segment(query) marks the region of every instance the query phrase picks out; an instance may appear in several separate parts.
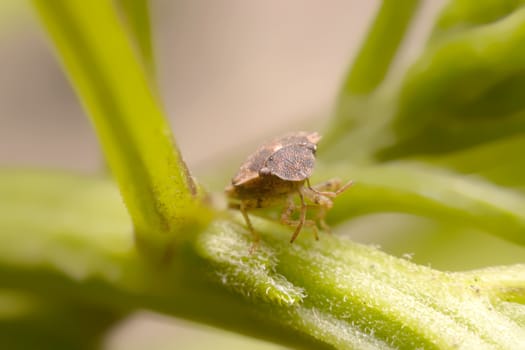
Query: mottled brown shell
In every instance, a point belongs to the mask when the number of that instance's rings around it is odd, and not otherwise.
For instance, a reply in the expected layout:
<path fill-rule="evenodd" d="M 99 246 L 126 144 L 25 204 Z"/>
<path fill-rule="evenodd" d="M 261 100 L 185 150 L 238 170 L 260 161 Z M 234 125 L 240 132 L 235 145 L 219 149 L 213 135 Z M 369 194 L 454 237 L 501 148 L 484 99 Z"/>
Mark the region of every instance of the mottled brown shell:
<path fill-rule="evenodd" d="M 316 146 L 321 137 L 317 132 L 292 132 L 272 140 L 259 147 L 241 166 L 238 172 L 232 180 L 232 186 L 240 186 L 248 183 L 262 176 L 269 175 L 273 175 L 285 181 L 301 181 L 307 179 L 311 175 L 314 166 Z"/>
<path fill-rule="evenodd" d="M 312 147 L 301 145 L 289 145 L 278 150 L 267 159 L 263 168 L 259 172 L 260 175 L 273 175 L 283 180 L 290 181 L 302 181 L 310 177 L 315 163 L 315 151 Z"/>

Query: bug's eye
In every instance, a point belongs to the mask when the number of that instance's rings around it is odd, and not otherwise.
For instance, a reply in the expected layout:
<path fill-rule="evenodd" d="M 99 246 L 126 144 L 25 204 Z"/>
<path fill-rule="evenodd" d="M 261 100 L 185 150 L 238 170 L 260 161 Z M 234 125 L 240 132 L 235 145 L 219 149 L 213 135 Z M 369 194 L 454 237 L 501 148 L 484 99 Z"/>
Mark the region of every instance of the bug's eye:
<path fill-rule="evenodd" d="M 310 144 L 306 147 L 311 150 L 314 155 L 315 155 L 317 150 L 317 146 L 314 144 Z"/>
<path fill-rule="evenodd" d="M 268 161 L 272 162 L 274 158 L 272 157 L 274 156 L 270 156 L 268 159 Z"/>
<path fill-rule="evenodd" d="M 269 175 L 271 174 L 271 170 L 269 168 L 265 167 L 264 167 L 259 170 L 259 175 L 264 176 Z"/>

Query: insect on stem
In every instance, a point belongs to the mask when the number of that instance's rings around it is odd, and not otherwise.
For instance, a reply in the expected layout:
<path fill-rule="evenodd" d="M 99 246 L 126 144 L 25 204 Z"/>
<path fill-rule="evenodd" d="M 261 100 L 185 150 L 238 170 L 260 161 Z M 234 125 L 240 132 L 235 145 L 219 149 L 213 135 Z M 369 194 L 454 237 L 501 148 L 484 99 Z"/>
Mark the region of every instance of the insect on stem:
<path fill-rule="evenodd" d="M 225 191 L 231 203 L 240 203 L 239 208 L 245 220 L 247 226 L 254 238 L 254 245 L 251 250 L 253 252 L 260 238 L 253 227 L 248 215 L 248 211 L 287 203 L 281 215 L 281 223 L 289 225 L 296 225 L 290 243 L 294 242 L 301 231 L 305 227 L 312 227 L 317 240 L 317 222 L 324 230 L 328 227 L 324 221 L 325 214 L 333 205 L 333 199 L 352 185 L 351 181 L 343 186 L 339 179 L 332 179 L 319 184 L 312 187 L 309 180 L 315 164 L 315 151 L 321 136 L 315 132 L 302 132 L 289 133 L 263 144 L 243 163 Z M 299 220 L 292 220 L 291 216 L 297 208 L 290 199 L 298 192 L 301 203 Z M 316 220 L 306 220 L 307 201 L 317 207 L 318 214 Z"/>

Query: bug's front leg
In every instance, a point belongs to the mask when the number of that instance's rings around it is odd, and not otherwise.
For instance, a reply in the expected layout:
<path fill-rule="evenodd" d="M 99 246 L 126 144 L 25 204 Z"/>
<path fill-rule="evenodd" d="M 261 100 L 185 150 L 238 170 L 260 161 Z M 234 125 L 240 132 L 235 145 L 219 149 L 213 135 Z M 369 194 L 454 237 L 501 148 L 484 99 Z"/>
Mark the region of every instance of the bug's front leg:
<path fill-rule="evenodd" d="M 337 178 L 333 178 L 326 181 L 319 183 L 312 187 L 308 179 L 306 180 L 307 184 L 307 188 L 313 192 L 319 195 L 325 196 L 330 198 L 334 198 L 345 191 L 353 185 L 353 181 L 349 181 L 343 185 L 341 180 Z"/>
<path fill-rule="evenodd" d="M 302 188 L 298 190 L 301 203 L 299 220 L 291 220 L 291 216 L 297 208 L 293 200 L 292 196 L 288 197 L 287 201 L 287 205 L 283 211 L 281 218 L 281 223 L 289 225 L 296 225 L 295 230 L 291 238 L 290 243 L 293 243 L 297 237 L 304 226 L 311 227 L 313 230 L 315 239 L 318 240 L 318 230 L 315 222 L 311 220 L 306 219 L 307 206 Z"/>
<path fill-rule="evenodd" d="M 340 179 L 334 178 L 316 185 L 312 187 L 308 179 L 306 180 L 307 186 L 304 191 L 304 193 L 308 200 L 315 204 L 317 212 L 316 219 L 321 229 L 327 232 L 331 232 L 329 225 L 326 223 L 325 219 L 327 212 L 333 205 L 333 199 L 348 189 L 352 184 L 352 180 L 343 185 Z"/>
<path fill-rule="evenodd" d="M 318 234 L 318 230 L 316 224 L 313 220 L 306 220 L 306 218 L 301 226 L 300 220 L 293 220 L 292 217 L 293 213 L 298 209 L 293 199 L 293 194 L 287 198 L 286 205 L 281 215 L 281 223 L 288 226 L 295 226 L 296 229 L 292 237 L 291 242 L 292 244 L 299 232 L 303 226 L 311 227 L 313 231 L 315 239 L 317 240 L 319 239 Z M 306 205 L 305 211 L 308 207 Z"/>
<path fill-rule="evenodd" d="M 287 197 L 286 201 L 286 205 L 283 210 L 281 214 L 280 220 L 282 224 L 288 225 L 292 225 L 294 221 L 291 218 L 296 209 L 297 209 L 293 199 L 293 195 L 291 195 Z"/>
<path fill-rule="evenodd" d="M 253 243 L 251 248 L 250 249 L 250 253 L 253 253 L 256 249 L 258 245 L 260 240 L 260 236 L 255 230 L 248 215 L 248 214 L 245 201 L 241 201 L 240 206 L 239 208 L 248 228 L 252 235 L 253 239 Z"/>
<path fill-rule="evenodd" d="M 300 199 L 301 203 L 300 214 L 299 222 L 291 238 L 290 243 L 293 243 L 297 237 L 301 230 L 306 220 L 306 205 L 302 191 L 300 188 L 298 192 Z"/>
<path fill-rule="evenodd" d="M 316 217 L 317 220 L 321 229 L 325 232 L 330 233 L 332 232 L 330 226 L 326 223 L 325 218 L 326 217 L 328 208 L 321 206 L 320 207 L 319 205 L 318 210 Z"/>
<path fill-rule="evenodd" d="M 315 191 L 324 192 L 334 192 L 341 187 L 342 183 L 340 179 L 338 178 L 334 178 L 327 180 L 317 184 L 313 186 L 310 185 L 309 178 L 307 182 L 308 188 L 309 188 Z"/>

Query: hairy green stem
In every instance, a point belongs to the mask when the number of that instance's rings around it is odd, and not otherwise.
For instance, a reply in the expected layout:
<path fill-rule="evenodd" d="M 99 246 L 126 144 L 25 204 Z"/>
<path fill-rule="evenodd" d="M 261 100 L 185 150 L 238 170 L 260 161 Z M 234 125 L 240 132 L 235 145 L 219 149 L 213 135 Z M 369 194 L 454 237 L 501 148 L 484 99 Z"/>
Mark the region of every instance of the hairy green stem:
<path fill-rule="evenodd" d="M 4 287 L 30 291 L 49 298 L 59 298 L 64 295 L 122 310 L 147 308 L 168 314 L 208 323 L 296 347 L 329 347 L 341 349 L 367 348 L 372 349 L 416 348 L 435 349 L 514 349 L 525 343 L 525 310 L 522 303 L 525 293 L 525 266 L 521 265 L 469 272 L 445 273 L 390 256 L 373 248 L 328 235 L 317 241 L 304 232 L 292 246 L 288 241 L 290 232 L 289 228 L 254 217 L 254 225 L 263 238 L 256 252 L 250 253 L 252 239 L 239 213 L 215 221 L 208 229 L 179 245 L 173 268 L 151 270 L 135 252 L 129 234 L 130 224 L 119 201 L 118 194 L 109 182 L 58 174 L 12 172 L 1 174 L 0 186 L 0 276 Z M 40 213 L 29 221 L 28 213 Z M 25 239 L 19 241 L 21 231 Z"/>
<path fill-rule="evenodd" d="M 205 211 L 198 211 L 197 188 L 177 149 L 160 103 L 151 88 L 143 67 L 135 53 L 111 1 L 60 0 L 51 2 L 40 0 L 34 0 L 35 5 L 45 26 L 54 42 L 61 60 L 96 130 L 108 163 L 116 179 L 133 222 L 138 243 L 155 260 L 169 259 L 172 247 L 178 233 L 193 231 L 195 226 L 207 220 Z"/>

